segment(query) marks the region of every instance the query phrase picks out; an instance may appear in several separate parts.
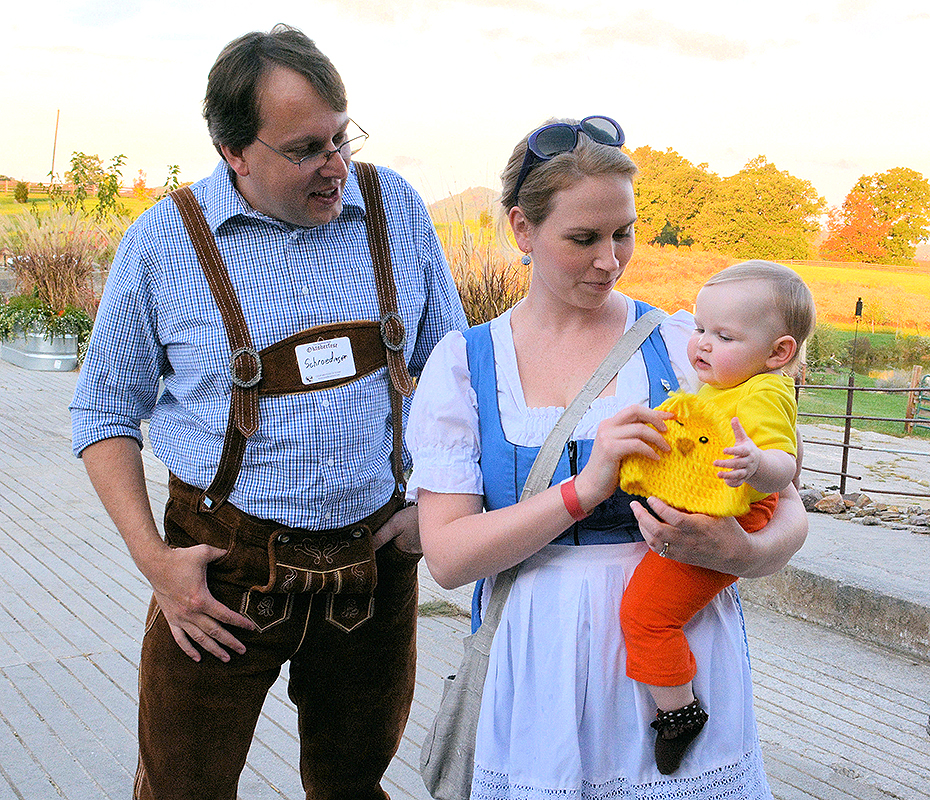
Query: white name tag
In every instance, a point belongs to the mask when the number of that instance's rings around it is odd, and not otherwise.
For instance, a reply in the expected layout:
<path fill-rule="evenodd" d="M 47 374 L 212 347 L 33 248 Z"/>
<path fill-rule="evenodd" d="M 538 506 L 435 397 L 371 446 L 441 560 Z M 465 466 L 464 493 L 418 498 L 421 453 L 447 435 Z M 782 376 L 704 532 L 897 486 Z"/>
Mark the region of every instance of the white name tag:
<path fill-rule="evenodd" d="M 299 345 L 295 348 L 297 360 L 302 380 L 305 385 L 350 377 L 356 375 L 356 369 L 350 341 L 347 336 L 338 338 Z"/>

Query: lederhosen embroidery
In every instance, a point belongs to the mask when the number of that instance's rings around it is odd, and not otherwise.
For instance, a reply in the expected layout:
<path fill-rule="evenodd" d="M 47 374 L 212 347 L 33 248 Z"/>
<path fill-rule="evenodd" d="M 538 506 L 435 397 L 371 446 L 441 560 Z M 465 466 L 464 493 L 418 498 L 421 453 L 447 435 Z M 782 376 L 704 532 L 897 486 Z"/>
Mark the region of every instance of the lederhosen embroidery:
<path fill-rule="evenodd" d="M 197 513 L 211 514 L 226 503 L 240 471 L 247 441 L 259 427 L 259 397 L 329 389 L 355 381 L 388 366 L 393 438 L 392 467 L 396 487 L 389 504 L 356 525 L 334 531 L 308 531 L 282 528 L 269 542 L 270 579 L 266 585 L 252 587 L 243 600 L 243 612 L 260 625 L 274 594 L 308 592 L 327 594 L 327 619 L 346 630 L 352 630 L 371 616 L 376 572 L 372 536 L 375 520 L 386 521 L 402 504 L 404 485 L 402 454 L 402 401 L 413 393 L 413 381 L 404 362 L 405 329 L 397 308 L 397 299 L 385 213 L 376 168 L 364 162 L 354 163 L 365 206 L 369 249 L 373 260 L 381 320 L 357 320 L 316 326 L 297 333 L 259 351 L 254 348 L 241 306 L 201 207 L 188 186 L 169 194 L 177 205 L 221 315 L 230 346 L 231 398 L 229 419 L 219 464 L 212 482 L 200 495 Z M 342 338 L 349 340 L 356 371 L 351 375 L 305 384 L 297 361 L 295 347 Z"/>

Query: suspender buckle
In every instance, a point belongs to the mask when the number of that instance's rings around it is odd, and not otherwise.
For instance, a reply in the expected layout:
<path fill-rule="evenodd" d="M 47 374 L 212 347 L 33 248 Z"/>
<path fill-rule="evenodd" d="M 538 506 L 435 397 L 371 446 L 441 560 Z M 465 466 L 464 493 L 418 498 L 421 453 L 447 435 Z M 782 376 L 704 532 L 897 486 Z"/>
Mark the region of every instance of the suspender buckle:
<path fill-rule="evenodd" d="M 399 352 L 403 351 L 407 341 L 406 332 L 403 323 L 402 318 L 399 313 L 394 310 L 383 315 L 380 321 L 380 330 L 382 340 L 386 348 L 394 352 Z"/>
<path fill-rule="evenodd" d="M 250 388 L 258 384 L 262 378 L 262 365 L 260 356 L 258 352 L 254 347 L 248 346 L 241 347 L 233 351 L 230 356 L 230 370 L 232 383 L 237 387 L 245 389 Z M 240 378 L 237 368 L 238 358 L 245 355 L 250 356 L 254 364 L 251 378 Z"/>

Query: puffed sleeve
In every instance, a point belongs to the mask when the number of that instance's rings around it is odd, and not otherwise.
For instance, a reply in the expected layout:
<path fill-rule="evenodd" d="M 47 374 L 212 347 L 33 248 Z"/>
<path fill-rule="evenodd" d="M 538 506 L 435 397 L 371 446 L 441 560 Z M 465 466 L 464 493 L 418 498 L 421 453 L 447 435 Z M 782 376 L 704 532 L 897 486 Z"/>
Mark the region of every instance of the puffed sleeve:
<path fill-rule="evenodd" d="M 687 344 L 694 330 L 694 319 L 692 314 L 684 310 L 678 310 L 661 323 L 660 328 L 662 337 L 666 344 L 669 354 L 671 363 L 682 390 L 693 393 L 697 391 L 700 384 L 687 356 Z"/>
<path fill-rule="evenodd" d="M 413 471 L 408 484 L 408 499 L 415 499 L 419 488 L 441 493 L 483 494 L 483 480 L 478 461 L 480 455 L 477 398 L 471 384 L 464 337 L 461 332 L 454 330 L 446 334 L 432 351 L 420 376 L 412 403 L 405 438 L 406 445 L 413 458 Z"/>

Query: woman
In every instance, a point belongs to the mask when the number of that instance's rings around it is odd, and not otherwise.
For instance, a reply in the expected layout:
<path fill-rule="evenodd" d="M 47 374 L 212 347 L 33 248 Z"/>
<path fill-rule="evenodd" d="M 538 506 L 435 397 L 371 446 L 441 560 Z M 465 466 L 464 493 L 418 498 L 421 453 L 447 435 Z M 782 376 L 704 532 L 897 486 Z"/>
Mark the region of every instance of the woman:
<path fill-rule="evenodd" d="M 652 457 L 668 447 L 660 435 L 669 416 L 653 409 L 676 384 L 692 391 L 698 385 L 685 351 L 694 321 L 682 311 L 667 319 L 590 407 L 574 431 L 550 488 L 516 505 L 531 459 L 565 408 L 644 307 L 613 289 L 633 254 L 635 213 L 632 180 L 636 167 L 620 149 L 624 135 L 613 119 L 593 117 L 544 125 L 518 143 L 503 174 L 502 205 L 519 248 L 533 259 L 533 275 L 526 298 L 489 325 L 450 334 L 436 347 L 419 382 L 406 437 L 416 465 L 410 485 L 418 492 L 422 546 L 431 573 L 447 589 L 491 576 L 523 561 L 493 643 L 478 725 L 472 798 L 631 797 L 770 798 L 757 738 L 742 617 L 734 588 L 725 590 L 685 628 L 700 668 L 694 690 L 712 716 L 673 776 L 660 775 L 653 760 L 654 735 L 648 725 L 656 710 L 646 689 L 624 677 L 625 649 L 617 620 L 623 588 L 647 547 L 673 558 L 741 576 L 760 576 L 779 570 L 804 541 L 807 521 L 796 493 L 790 488 L 768 527 L 750 536 L 734 520 L 679 513 L 652 497 L 647 503 L 655 514 L 617 490 L 618 461 L 633 452 Z"/>

